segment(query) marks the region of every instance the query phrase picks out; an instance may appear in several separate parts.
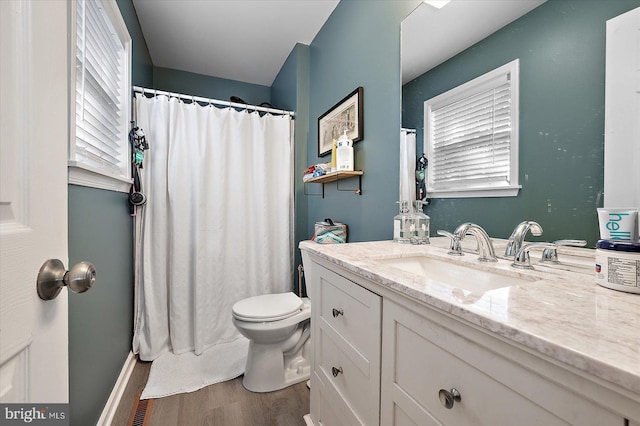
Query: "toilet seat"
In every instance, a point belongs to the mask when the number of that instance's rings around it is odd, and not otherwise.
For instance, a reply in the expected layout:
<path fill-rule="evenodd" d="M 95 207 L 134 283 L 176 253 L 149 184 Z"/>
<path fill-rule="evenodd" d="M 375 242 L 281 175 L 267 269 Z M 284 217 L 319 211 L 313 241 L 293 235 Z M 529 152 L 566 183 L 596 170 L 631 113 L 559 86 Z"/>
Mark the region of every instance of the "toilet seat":
<path fill-rule="evenodd" d="M 299 312 L 303 306 L 303 301 L 298 296 L 291 292 L 286 293 L 261 295 L 244 299 L 234 304 L 232 308 L 232 312 L 234 317 L 239 320 L 249 322 L 267 322 L 276 321 L 288 318 Z"/>

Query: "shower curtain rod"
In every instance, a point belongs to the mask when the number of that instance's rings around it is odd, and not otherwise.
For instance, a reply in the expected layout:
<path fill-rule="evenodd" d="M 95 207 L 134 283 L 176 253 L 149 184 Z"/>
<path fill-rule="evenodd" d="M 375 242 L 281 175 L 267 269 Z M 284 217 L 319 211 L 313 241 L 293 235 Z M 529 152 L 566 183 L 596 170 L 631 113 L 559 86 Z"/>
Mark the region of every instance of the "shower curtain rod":
<path fill-rule="evenodd" d="M 401 127 L 401 131 L 406 131 L 408 133 L 416 133 L 416 129 L 402 128 Z"/>
<path fill-rule="evenodd" d="M 219 105 L 258 111 L 278 114 L 287 115 L 294 117 L 295 113 L 294 111 L 289 111 L 252 105 L 227 101 L 213 99 L 189 95 L 146 88 L 137 86 L 133 86 L 133 91 L 139 93 L 157 95 L 164 95 L 181 99 L 201 102 L 203 103 Z"/>

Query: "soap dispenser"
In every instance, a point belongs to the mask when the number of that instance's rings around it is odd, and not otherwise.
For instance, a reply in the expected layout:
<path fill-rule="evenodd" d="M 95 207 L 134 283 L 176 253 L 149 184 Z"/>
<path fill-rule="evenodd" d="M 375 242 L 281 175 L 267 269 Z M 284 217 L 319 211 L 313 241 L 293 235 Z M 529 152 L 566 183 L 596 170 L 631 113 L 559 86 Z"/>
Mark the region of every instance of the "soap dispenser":
<path fill-rule="evenodd" d="M 411 214 L 409 210 L 409 202 L 405 200 L 399 202 L 400 206 L 400 210 L 399 214 L 394 217 L 394 236 L 393 238 L 394 242 L 403 243 L 410 243 L 412 235 L 411 234 L 411 230 L 413 223 L 413 219 Z"/>
<path fill-rule="evenodd" d="M 429 244 L 430 230 L 430 217 L 425 214 L 423 210 L 423 205 L 425 204 L 422 200 L 418 200 L 414 203 L 416 203 L 415 213 L 413 215 L 413 225 L 414 231 L 412 237 L 412 243 L 419 244 Z"/>
<path fill-rule="evenodd" d="M 337 142 L 336 157 L 337 171 L 354 171 L 354 165 L 353 144 L 346 134 L 346 129 L 340 137 Z"/>

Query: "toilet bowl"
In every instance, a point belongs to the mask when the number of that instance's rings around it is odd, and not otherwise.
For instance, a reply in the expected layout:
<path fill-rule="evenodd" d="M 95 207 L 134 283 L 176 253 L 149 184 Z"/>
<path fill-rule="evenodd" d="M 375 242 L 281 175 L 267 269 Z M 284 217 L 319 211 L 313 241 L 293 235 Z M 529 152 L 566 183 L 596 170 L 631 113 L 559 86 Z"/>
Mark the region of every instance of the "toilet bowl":
<path fill-rule="evenodd" d="M 262 295 L 241 300 L 232 306 L 233 322 L 239 332 L 250 340 L 243 382 L 245 388 L 254 392 L 268 392 L 278 390 L 310 378 L 310 322 L 311 304 L 308 298 L 300 298 L 293 293 L 287 293 Z"/>

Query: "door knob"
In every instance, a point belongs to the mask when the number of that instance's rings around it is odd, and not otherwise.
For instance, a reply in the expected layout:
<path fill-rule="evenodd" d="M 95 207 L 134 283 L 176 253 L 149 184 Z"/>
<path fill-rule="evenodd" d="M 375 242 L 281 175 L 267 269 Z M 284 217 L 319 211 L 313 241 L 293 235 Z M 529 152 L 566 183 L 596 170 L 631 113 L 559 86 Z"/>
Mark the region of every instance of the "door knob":
<path fill-rule="evenodd" d="M 49 259 L 41 266 L 37 279 L 37 293 L 42 300 L 51 300 L 57 297 L 64 285 L 68 286 L 70 290 L 76 293 L 82 293 L 88 290 L 94 284 L 96 277 L 96 272 L 94 266 L 88 262 L 80 262 L 76 264 L 68 271 L 65 268 L 63 263 L 57 259 Z"/>

